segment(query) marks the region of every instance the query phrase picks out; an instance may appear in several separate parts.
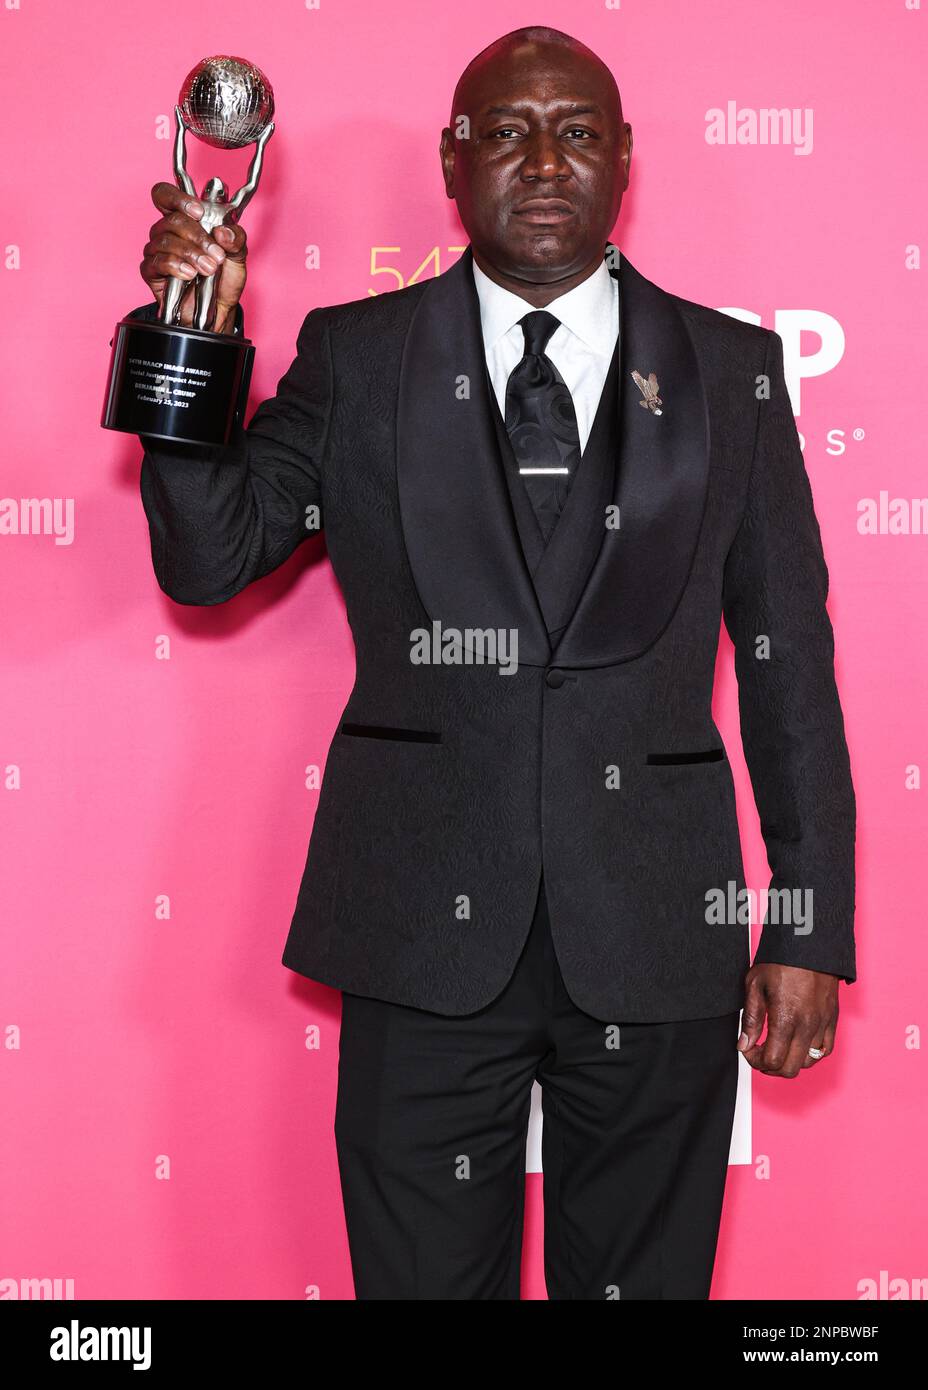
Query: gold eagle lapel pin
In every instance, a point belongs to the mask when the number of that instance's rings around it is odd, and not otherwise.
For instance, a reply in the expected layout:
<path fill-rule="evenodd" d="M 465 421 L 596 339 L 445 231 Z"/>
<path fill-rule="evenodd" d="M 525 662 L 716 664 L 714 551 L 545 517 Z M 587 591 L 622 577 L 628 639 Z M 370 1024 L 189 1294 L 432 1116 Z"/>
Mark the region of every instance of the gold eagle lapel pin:
<path fill-rule="evenodd" d="M 644 397 L 638 404 L 658 416 L 662 414 L 661 407 L 663 403 L 658 391 L 658 381 L 655 373 L 651 372 L 646 380 L 638 371 L 632 370 L 631 375 Z"/>

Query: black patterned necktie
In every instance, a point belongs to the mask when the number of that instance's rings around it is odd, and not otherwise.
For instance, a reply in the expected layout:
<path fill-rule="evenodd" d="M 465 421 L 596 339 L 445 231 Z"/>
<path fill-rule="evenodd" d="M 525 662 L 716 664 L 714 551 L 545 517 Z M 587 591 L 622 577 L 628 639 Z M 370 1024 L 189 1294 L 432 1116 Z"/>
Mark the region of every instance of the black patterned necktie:
<path fill-rule="evenodd" d="M 526 314 L 520 321 L 524 336 L 524 355 L 508 378 L 505 403 L 505 423 L 519 470 L 546 543 L 553 531 L 565 503 L 569 487 L 581 458 L 579 435 L 574 406 L 569 390 L 553 363 L 543 351 L 561 321 L 544 309 Z"/>

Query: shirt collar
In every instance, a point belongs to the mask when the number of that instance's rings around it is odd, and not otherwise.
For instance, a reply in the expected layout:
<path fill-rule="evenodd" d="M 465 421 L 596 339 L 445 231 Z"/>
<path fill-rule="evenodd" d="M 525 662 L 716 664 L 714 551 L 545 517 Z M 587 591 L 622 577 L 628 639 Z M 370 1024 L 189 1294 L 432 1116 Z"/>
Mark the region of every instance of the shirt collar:
<path fill-rule="evenodd" d="M 610 358 L 615 347 L 614 288 L 613 278 L 604 260 L 598 268 L 580 284 L 551 301 L 547 309 L 592 350 Z M 489 351 L 526 313 L 533 311 L 535 307 L 519 296 L 491 280 L 472 259 L 473 275 L 480 305 L 481 323 L 485 349 Z M 618 251 L 615 256 L 618 267 Z"/>

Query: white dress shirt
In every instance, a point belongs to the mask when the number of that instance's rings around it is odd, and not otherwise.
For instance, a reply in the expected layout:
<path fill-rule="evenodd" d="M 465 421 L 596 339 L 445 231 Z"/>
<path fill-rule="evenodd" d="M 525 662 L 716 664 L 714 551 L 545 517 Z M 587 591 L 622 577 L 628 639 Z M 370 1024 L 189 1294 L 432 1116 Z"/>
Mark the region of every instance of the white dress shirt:
<path fill-rule="evenodd" d="M 618 281 L 607 269 L 605 259 L 589 277 L 545 306 L 560 322 L 544 351 L 557 368 L 572 396 L 577 421 L 581 452 L 585 449 L 618 337 L 619 329 Z M 480 305 L 481 323 L 488 370 L 503 419 L 508 378 L 524 354 L 524 336 L 519 320 L 537 307 L 490 279 L 473 261 L 473 273 Z"/>

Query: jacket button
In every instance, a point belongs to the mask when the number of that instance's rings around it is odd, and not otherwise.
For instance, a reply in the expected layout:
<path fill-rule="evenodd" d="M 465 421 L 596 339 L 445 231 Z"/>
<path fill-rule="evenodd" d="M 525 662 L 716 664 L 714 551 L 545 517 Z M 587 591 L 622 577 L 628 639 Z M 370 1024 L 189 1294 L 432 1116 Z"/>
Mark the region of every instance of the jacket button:
<path fill-rule="evenodd" d="M 547 672 L 545 679 L 547 687 L 551 689 L 560 689 L 565 683 L 567 679 L 566 675 L 560 670 L 555 669 Z"/>

